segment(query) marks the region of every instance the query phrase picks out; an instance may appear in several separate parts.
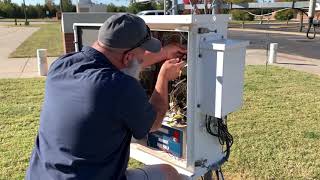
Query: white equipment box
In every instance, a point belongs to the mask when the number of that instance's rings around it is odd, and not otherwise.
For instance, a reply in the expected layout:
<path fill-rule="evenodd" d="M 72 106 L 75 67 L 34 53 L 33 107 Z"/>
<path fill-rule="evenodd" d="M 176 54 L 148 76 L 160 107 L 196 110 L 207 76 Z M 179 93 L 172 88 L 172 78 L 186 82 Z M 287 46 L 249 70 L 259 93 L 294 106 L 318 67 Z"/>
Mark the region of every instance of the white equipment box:
<path fill-rule="evenodd" d="M 246 47 L 249 43 L 248 41 L 240 41 L 227 39 L 227 24 L 229 20 L 229 15 L 166 15 L 162 16 L 141 16 L 153 32 L 178 32 L 186 35 L 188 53 L 187 56 L 187 114 L 187 125 L 184 131 L 184 154 L 180 159 L 164 151 L 148 147 L 145 142 L 132 142 L 130 156 L 135 159 L 145 164 L 153 164 L 166 163 L 172 165 L 181 173 L 192 179 L 204 175 L 208 170 L 217 169 L 226 161 L 226 154 L 221 145 L 218 138 L 211 135 L 207 132 L 206 125 L 206 120 L 208 116 L 220 119 L 224 119 L 228 114 L 237 110 L 242 104 L 242 99 L 245 61 Z M 75 23 L 74 27 L 76 47 L 77 52 L 83 45 L 91 45 L 97 38 L 97 31 L 102 24 Z"/>

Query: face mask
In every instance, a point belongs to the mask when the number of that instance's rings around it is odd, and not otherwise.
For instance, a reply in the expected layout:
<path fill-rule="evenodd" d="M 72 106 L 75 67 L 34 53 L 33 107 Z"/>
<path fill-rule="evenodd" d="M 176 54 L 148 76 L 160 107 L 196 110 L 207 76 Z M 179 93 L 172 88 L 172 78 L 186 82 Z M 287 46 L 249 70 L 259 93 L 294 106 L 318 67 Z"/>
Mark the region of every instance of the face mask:
<path fill-rule="evenodd" d="M 137 59 L 134 59 L 130 61 L 129 67 L 122 69 L 120 70 L 124 73 L 139 80 L 139 76 L 142 68 L 141 65 Z"/>

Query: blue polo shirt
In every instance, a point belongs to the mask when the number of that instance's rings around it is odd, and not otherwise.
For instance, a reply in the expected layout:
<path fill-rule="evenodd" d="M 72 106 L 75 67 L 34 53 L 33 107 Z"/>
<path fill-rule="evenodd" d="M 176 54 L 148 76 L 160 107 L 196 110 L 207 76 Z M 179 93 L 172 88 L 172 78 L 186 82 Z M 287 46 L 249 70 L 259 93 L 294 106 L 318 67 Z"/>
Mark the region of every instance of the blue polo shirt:
<path fill-rule="evenodd" d="M 149 131 L 153 123 L 156 118 L 156 114 L 146 95 L 144 90 L 137 80 L 121 72 L 101 53 L 91 47 L 84 47 L 81 52 L 68 54 L 58 59 L 51 65 L 46 82 L 44 101 L 40 117 L 40 125 L 34 148 L 31 156 L 30 163 L 26 176 L 26 180 L 109 180 L 126 179 L 125 174 L 129 158 L 131 136 L 139 139 L 143 138 Z"/>

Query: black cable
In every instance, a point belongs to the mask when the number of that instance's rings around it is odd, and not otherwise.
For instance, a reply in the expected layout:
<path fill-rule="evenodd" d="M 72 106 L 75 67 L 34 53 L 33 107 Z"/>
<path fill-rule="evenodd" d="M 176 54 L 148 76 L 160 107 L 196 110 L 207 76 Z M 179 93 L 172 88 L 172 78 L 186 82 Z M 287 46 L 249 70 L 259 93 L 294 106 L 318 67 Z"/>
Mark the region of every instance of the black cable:
<path fill-rule="evenodd" d="M 224 180 L 224 177 L 221 167 L 220 170 L 219 169 L 222 180 Z"/>
<path fill-rule="evenodd" d="M 206 129 L 209 134 L 218 138 L 219 142 L 222 146 L 226 145 L 225 154 L 226 152 L 224 159 L 225 160 L 227 161 L 230 155 L 231 147 L 233 144 L 233 137 L 229 132 L 227 126 L 227 122 L 222 119 L 206 115 L 205 119 Z M 214 130 L 211 128 L 215 128 Z"/>
<path fill-rule="evenodd" d="M 221 180 L 224 180 L 224 176 L 221 168 L 220 168 L 215 171 L 217 179 L 218 180 L 219 180 L 221 176 Z"/>
<path fill-rule="evenodd" d="M 229 144 L 231 147 L 233 143 L 233 138 L 231 134 L 228 131 L 227 125 L 225 121 L 224 123 L 222 119 L 221 119 L 206 115 L 206 128 L 207 132 L 213 136 L 214 136 L 218 137 L 219 143 L 222 145 Z M 212 128 L 213 127 L 217 128 L 215 130 L 218 133 L 214 133 L 214 129 L 213 131 Z"/>
<path fill-rule="evenodd" d="M 313 17 L 309 17 L 309 21 L 307 33 L 307 38 L 310 39 L 315 39 L 316 35 L 316 29 L 314 24 L 313 23 Z M 313 36 L 310 37 L 309 34 L 311 30 L 311 28 L 313 25 L 313 31 L 314 29 Z"/>
<path fill-rule="evenodd" d="M 219 174 L 219 170 L 217 170 L 215 171 L 217 180 L 221 179 L 218 177 L 220 177 Z"/>
<path fill-rule="evenodd" d="M 306 36 L 307 36 L 308 39 L 315 39 L 316 35 L 316 28 L 313 22 L 314 17 L 309 17 L 308 27 Z M 301 11 L 301 12 L 307 16 L 309 15 L 302 9 L 300 8 L 292 8 L 292 9 Z M 314 33 L 313 31 L 313 36 L 309 36 L 309 34 L 311 30 L 311 29 L 313 25 L 313 27 Z"/>
<path fill-rule="evenodd" d="M 230 155 L 231 149 L 231 147 L 233 143 L 233 137 L 229 132 L 227 126 L 227 117 L 223 118 L 225 119 L 217 118 L 207 115 L 205 117 L 205 121 L 206 129 L 209 134 L 218 138 L 220 144 L 223 146 L 225 145 L 226 147 L 225 152 L 224 150 L 225 156 L 222 158 L 221 163 L 221 164 L 226 161 L 228 161 Z M 211 169 L 216 169 L 215 171 L 217 179 L 218 180 L 220 180 L 220 176 L 222 180 L 224 180 L 223 172 L 222 171 L 220 167 L 219 166 L 221 165 L 219 165 L 215 168 L 213 167 L 215 166 L 208 166 L 207 168 L 211 170 Z"/>
<path fill-rule="evenodd" d="M 292 9 L 301 11 L 303 13 L 307 16 L 308 16 L 308 12 L 307 14 L 303 9 L 299 8 L 292 8 Z"/>

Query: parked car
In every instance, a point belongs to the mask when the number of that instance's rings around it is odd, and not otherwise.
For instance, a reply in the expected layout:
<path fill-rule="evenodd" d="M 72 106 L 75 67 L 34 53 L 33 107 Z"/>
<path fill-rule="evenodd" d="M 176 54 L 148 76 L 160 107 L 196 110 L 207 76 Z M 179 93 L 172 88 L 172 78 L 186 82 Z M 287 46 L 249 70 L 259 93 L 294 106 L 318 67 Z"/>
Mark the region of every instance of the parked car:
<path fill-rule="evenodd" d="M 136 14 L 139 15 L 164 15 L 164 10 L 145 10 L 147 11 L 142 11 Z"/>

